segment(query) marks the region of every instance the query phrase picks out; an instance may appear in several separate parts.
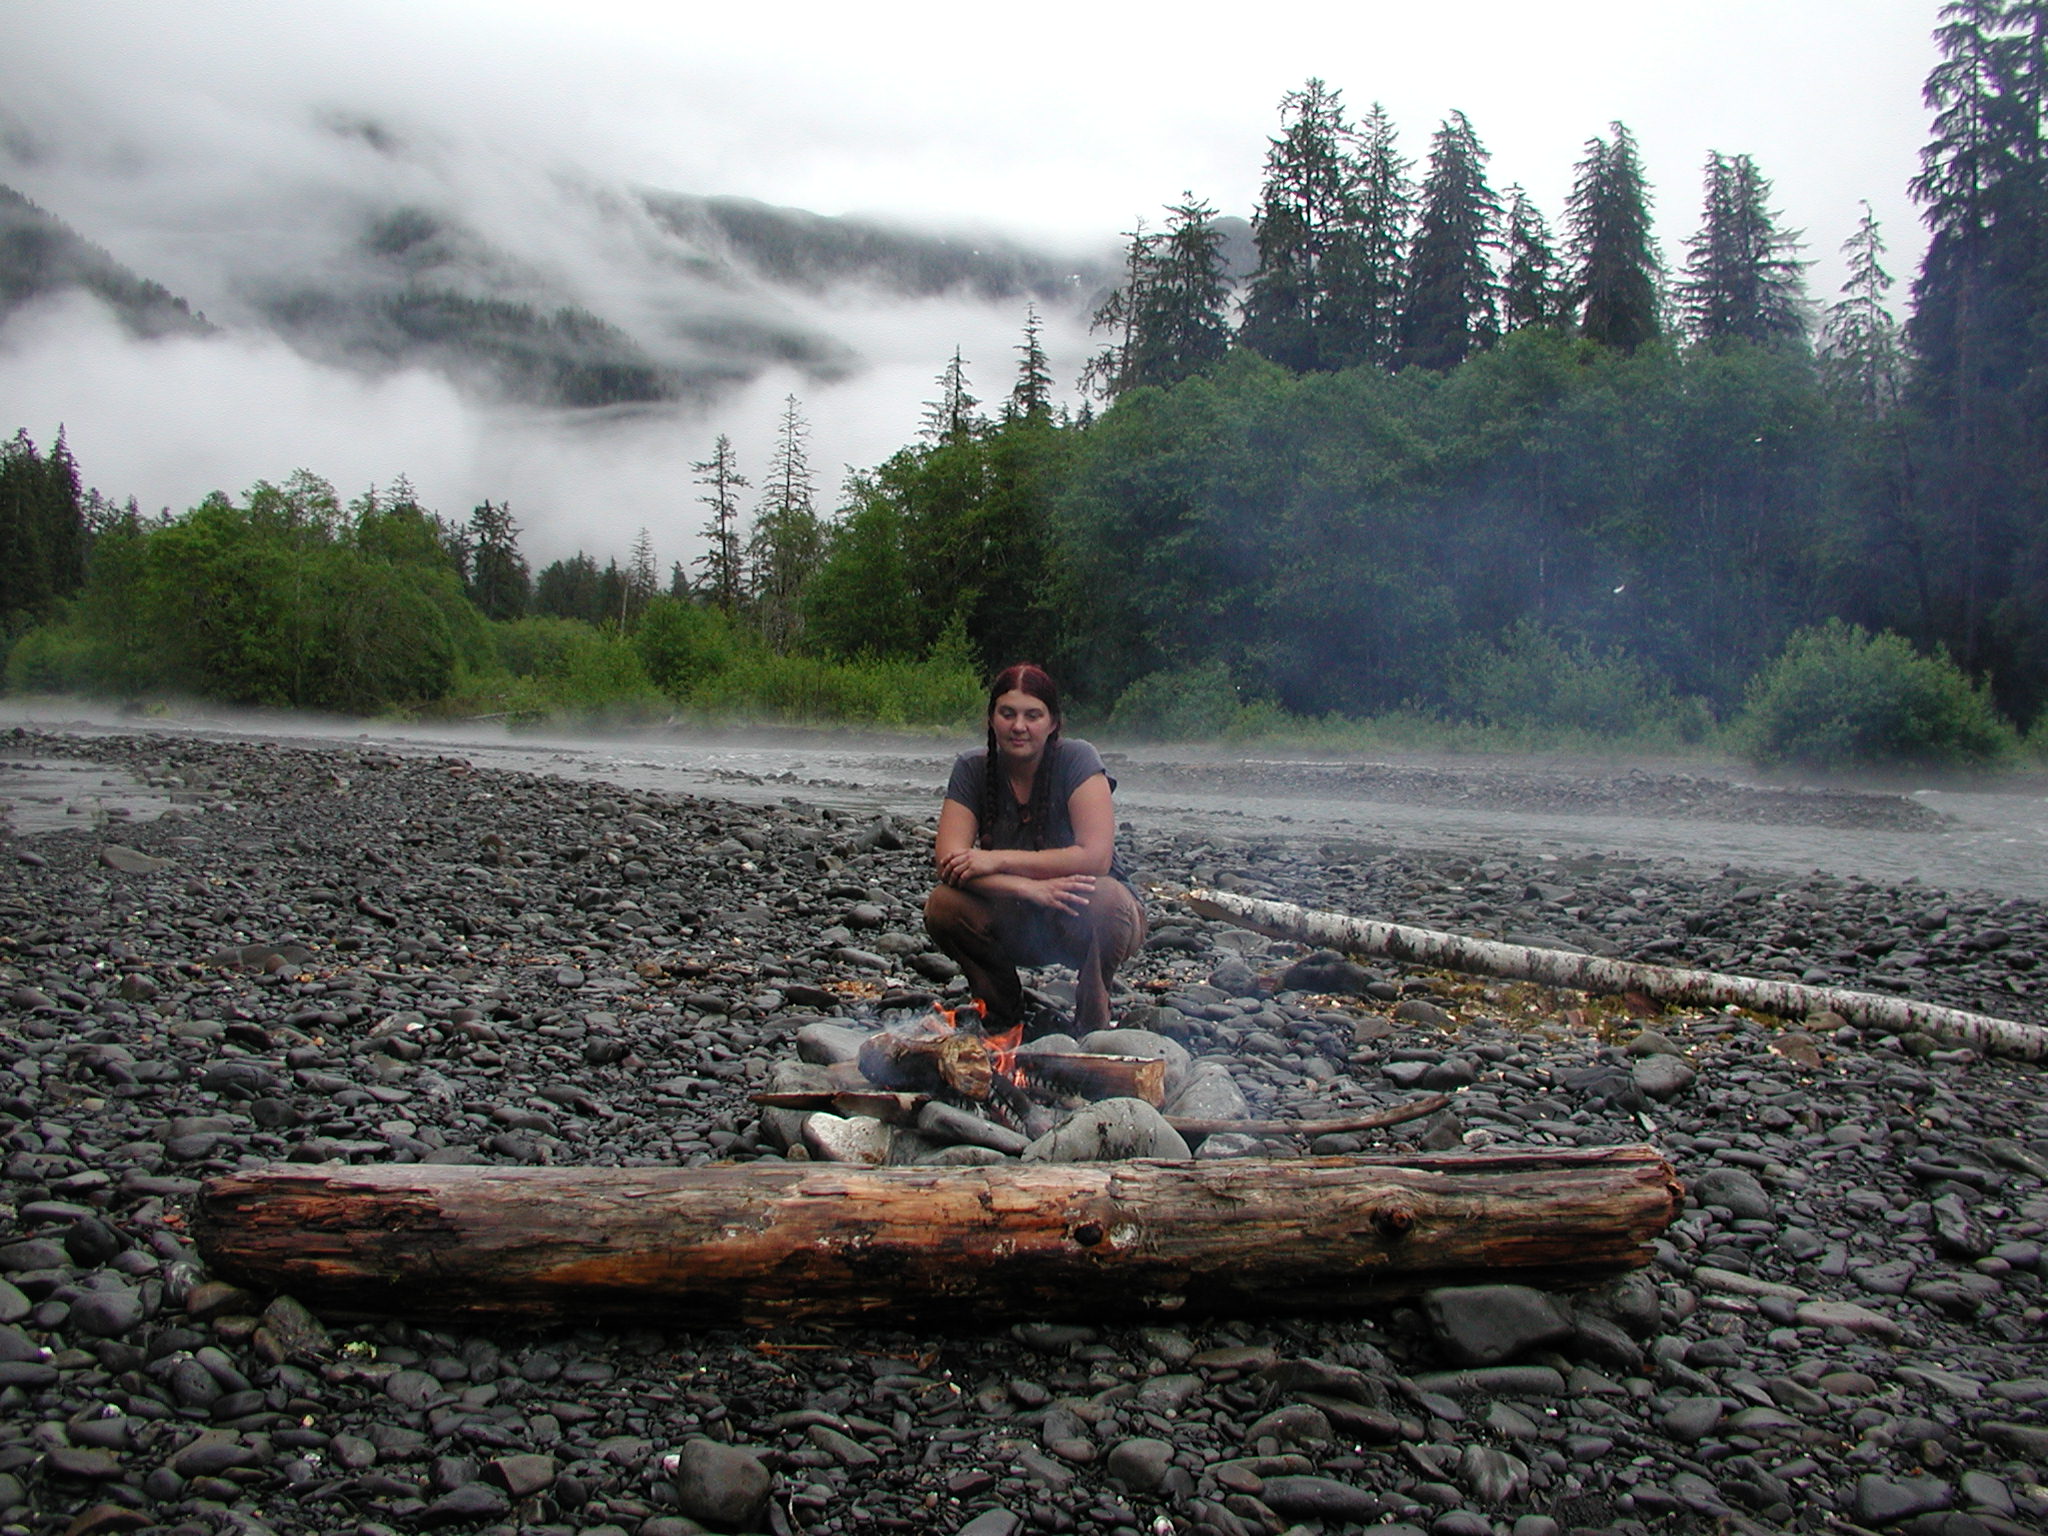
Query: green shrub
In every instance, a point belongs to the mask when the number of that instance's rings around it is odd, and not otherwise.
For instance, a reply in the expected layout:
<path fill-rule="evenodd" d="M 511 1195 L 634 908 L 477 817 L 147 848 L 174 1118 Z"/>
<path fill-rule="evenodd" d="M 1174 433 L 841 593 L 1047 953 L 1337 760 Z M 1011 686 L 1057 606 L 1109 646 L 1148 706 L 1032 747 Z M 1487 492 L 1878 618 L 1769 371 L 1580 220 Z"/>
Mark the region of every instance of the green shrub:
<path fill-rule="evenodd" d="M 1227 667 L 1218 660 L 1196 667 L 1155 672 L 1138 678 L 1122 692 L 1111 712 L 1109 724 L 1112 731 L 1140 739 L 1164 741 L 1212 741 L 1223 737 L 1239 724 L 1241 705 Z"/>
<path fill-rule="evenodd" d="M 5 672 L 7 692 L 20 694 L 82 694 L 100 692 L 104 658 L 92 641 L 69 624 L 53 624 L 32 628 L 15 641 L 7 655 Z"/>
<path fill-rule="evenodd" d="M 582 621 L 556 617 L 536 616 L 516 620 L 493 622 L 491 628 L 497 658 L 505 671 L 515 677 L 542 678 L 558 676 L 565 670 L 568 651 L 580 637 L 590 632 L 590 626 Z"/>
<path fill-rule="evenodd" d="M 399 568 L 366 562 L 345 551 L 329 551 L 318 573 L 319 597 L 310 605 L 318 620 L 292 692 L 294 703 L 361 714 L 397 704 L 414 704 L 443 696 L 456 680 L 456 642 L 444 610 Z"/>
<path fill-rule="evenodd" d="M 755 652 L 701 683 L 691 702 L 710 712 L 792 722 L 851 723 L 897 727 L 930 726 L 957 728 L 973 724 L 982 708 L 981 682 L 966 664 L 937 655 L 924 661 L 860 659 L 840 663 L 812 657 Z"/>
<path fill-rule="evenodd" d="M 1454 649 L 1446 664 L 1445 695 L 1451 715 L 1496 728 L 1611 738 L 1673 737 L 1697 741 L 1712 724 L 1699 705 L 1675 698 L 1667 682 L 1634 658 L 1619 650 L 1597 651 L 1584 643 L 1568 648 L 1552 631 L 1524 620 L 1496 640 L 1468 639 Z"/>
<path fill-rule="evenodd" d="M 637 651 L 626 637 L 581 625 L 583 633 L 568 645 L 560 673 L 548 680 L 557 705 L 584 718 L 618 721 L 657 719 L 669 714 L 669 701 L 651 684 Z"/>
<path fill-rule="evenodd" d="M 664 596 L 654 597 L 640 617 L 632 638 L 648 679 L 671 698 L 686 699 L 706 681 L 733 665 L 739 650 L 729 621 L 720 610 Z"/>
<path fill-rule="evenodd" d="M 1988 766 L 2011 758 L 2017 749 L 2017 735 L 1995 710 L 1987 689 L 1974 683 L 1944 654 L 1921 656 L 1905 638 L 1888 632 L 1874 636 L 1859 627 L 1834 620 L 1794 635 L 1780 655 L 1751 681 L 1737 732 L 1749 757 L 1761 765 L 1789 764 L 1822 769 L 1862 766 Z"/>

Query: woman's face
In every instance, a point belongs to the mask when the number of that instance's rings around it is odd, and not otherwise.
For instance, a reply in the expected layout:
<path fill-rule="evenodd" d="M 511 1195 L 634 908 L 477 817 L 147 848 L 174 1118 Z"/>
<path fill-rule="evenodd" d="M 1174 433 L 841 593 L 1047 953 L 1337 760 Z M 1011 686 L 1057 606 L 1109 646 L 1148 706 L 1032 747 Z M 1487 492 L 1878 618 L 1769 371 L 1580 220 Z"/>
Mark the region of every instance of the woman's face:
<path fill-rule="evenodd" d="M 998 696 L 989 718 L 999 750 L 1006 761 L 1015 764 L 1034 763 L 1043 753 L 1057 723 L 1043 700 L 1020 690 L 1014 690 Z"/>

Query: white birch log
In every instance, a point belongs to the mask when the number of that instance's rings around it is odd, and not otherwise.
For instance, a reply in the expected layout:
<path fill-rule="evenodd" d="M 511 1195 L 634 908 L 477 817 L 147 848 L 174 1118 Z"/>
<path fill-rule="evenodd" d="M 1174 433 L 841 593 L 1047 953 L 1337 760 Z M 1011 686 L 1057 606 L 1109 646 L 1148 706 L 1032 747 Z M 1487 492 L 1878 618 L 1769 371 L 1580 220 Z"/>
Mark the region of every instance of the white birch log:
<path fill-rule="evenodd" d="M 1920 1033 L 1987 1052 L 2035 1060 L 2048 1056 L 2048 1028 L 1894 996 L 1602 958 L 1579 953 L 1475 939 L 1449 933 L 1346 916 L 1222 891 L 1197 889 L 1184 899 L 1199 913 L 1273 936 L 1339 951 L 1382 957 L 1405 963 L 1608 994 L 1636 991 L 1661 1002 L 1715 1006 L 1732 1005 L 1792 1019 L 1830 1010 L 1858 1027 Z"/>

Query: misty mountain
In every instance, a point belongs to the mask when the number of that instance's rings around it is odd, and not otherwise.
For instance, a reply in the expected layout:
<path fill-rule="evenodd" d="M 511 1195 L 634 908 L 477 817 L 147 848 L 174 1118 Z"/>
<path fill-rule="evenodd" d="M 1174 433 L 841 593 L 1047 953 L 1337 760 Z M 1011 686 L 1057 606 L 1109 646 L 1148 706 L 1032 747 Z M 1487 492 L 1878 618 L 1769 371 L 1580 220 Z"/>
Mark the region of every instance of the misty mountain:
<path fill-rule="evenodd" d="M 686 387 L 682 371 L 657 360 L 625 331 L 579 304 L 459 222 L 417 206 L 403 206 L 372 216 L 353 242 L 314 269 L 250 285 L 249 300 L 274 329 L 306 355 L 375 372 L 402 367 L 431 367 L 475 395 L 519 403 L 579 408 L 649 403 L 676 398 Z"/>
<path fill-rule="evenodd" d="M 421 190 L 408 145 L 392 139 L 370 145 L 389 174 L 341 191 L 314 186 L 274 188 L 266 230 L 217 230 L 197 207 L 182 254 L 186 281 L 231 328 L 271 332 L 304 357 L 372 376 L 409 368 L 433 370 L 476 401 L 582 409 L 713 399 L 775 369 L 794 369 L 818 384 L 853 378 L 867 366 L 859 325 L 879 308 L 936 301 L 1021 315 L 1024 303 L 1079 319 L 1118 274 L 1113 251 L 1081 261 L 1008 240 L 923 231 L 751 201 L 552 179 L 524 222 L 487 221 L 443 184 L 439 202 L 395 193 Z M 164 286 L 136 275 L 29 199 L 8 191 L 0 202 L 0 317 L 37 297 L 75 287 L 96 295 L 138 336 L 214 329 Z"/>
<path fill-rule="evenodd" d="M 652 217 L 690 249 L 722 255 L 768 282 L 818 291 L 853 282 L 913 297 L 965 292 L 992 301 L 1032 298 L 1042 303 L 1070 303 L 1115 273 L 1114 259 L 1075 260 L 1046 253 L 999 237 L 973 239 L 914 231 L 855 216 L 826 216 L 737 197 L 704 197 L 647 190 L 640 199 Z"/>
<path fill-rule="evenodd" d="M 162 285 L 142 278 L 59 219 L 11 188 L 0 184 L 0 320 L 33 301 L 80 289 L 95 296 L 113 312 L 131 334 L 142 338 L 211 333 L 215 327 Z"/>

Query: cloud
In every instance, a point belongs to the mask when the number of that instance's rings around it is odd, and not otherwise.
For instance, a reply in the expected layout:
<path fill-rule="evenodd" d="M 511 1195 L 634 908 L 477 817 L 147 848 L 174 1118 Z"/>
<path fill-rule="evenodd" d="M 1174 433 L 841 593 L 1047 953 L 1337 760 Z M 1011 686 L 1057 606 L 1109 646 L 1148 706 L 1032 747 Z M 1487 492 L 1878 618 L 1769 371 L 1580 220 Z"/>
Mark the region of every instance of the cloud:
<path fill-rule="evenodd" d="M 695 559 L 702 516 L 689 465 L 706 457 L 719 431 L 732 436 L 744 471 L 757 480 L 768 459 L 785 395 L 797 393 L 813 430 L 810 455 L 823 509 L 833 508 L 846 467 L 868 467 L 916 435 L 923 402 L 935 396 L 934 380 L 956 344 L 968 356 L 979 393 L 998 400 L 1011 381 L 1022 315 L 939 301 L 857 310 L 841 320 L 869 362 L 858 378 L 821 388 L 793 370 L 771 370 L 716 404 L 673 403 L 657 408 L 586 412 L 521 409 L 479 403 L 438 374 L 412 368 L 374 377 L 308 359 L 271 336 L 243 331 L 212 337 L 139 342 L 94 301 L 76 295 L 17 313 L 0 331 L 0 420 L 47 444 L 62 427 L 88 482 L 118 501 L 134 494 L 147 512 L 186 510 L 213 489 L 238 494 L 259 479 L 279 480 L 301 466 L 332 480 L 345 499 L 404 474 L 429 506 L 456 520 L 485 498 L 511 504 L 535 566 L 585 548 L 601 559 L 624 556 L 641 527 L 649 528 L 662 564 Z M 1064 376 L 1079 372 L 1078 336 L 1068 335 L 1057 358 Z"/>

